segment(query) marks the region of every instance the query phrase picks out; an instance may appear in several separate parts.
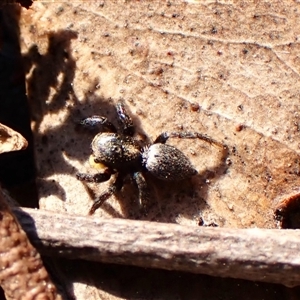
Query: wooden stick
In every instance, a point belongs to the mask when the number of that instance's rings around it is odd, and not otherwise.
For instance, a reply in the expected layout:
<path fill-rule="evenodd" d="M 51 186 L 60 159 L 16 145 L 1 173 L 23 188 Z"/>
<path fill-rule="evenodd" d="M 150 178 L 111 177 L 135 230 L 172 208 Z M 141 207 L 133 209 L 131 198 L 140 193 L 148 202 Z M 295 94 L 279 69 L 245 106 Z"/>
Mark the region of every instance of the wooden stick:
<path fill-rule="evenodd" d="M 66 215 L 38 210 L 13 208 L 14 212 L 34 245 L 40 250 L 42 254 L 53 255 L 110 263 L 125 264 L 145 267 L 184 271 L 211 275 L 277 283 L 292 287 L 300 284 L 300 230 L 254 229 L 240 229 L 193 227 L 189 227 L 172 224 L 116 219 L 98 219 L 94 217 L 85 217 Z"/>

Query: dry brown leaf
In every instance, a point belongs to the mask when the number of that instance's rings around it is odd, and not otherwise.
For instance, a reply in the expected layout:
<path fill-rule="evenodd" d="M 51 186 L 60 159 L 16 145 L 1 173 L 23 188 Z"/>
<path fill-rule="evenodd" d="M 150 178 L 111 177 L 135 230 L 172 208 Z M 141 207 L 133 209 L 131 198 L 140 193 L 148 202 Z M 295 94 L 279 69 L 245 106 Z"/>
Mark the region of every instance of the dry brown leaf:
<path fill-rule="evenodd" d="M 24 137 L 20 134 L 12 129 L 0 123 L 0 154 L 2 153 L 26 149 L 28 143 Z"/>
<path fill-rule="evenodd" d="M 200 173 L 191 180 L 175 186 L 152 181 L 154 206 L 146 219 L 198 226 L 201 217 L 220 226 L 244 228 L 254 227 L 275 228 L 273 199 L 287 195 L 299 186 L 299 156 L 300 148 L 298 35 L 300 31 L 298 19 L 299 2 L 287 1 L 243 1 L 189 1 L 185 2 L 137 1 L 89 1 L 50 3 L 35 2 L 30 10 L 23 10 L 21 22 L 21 37 L 22 51 L 27 63 L 27 88 L 33 116 L 32 127 L 35 135 L 41 207 L 50 210 L 86 215 L 92 203 L 93 194 L 99 195 L 109 184 L 89 185 L 90 195 L 83 183 L 76 181 L 75 172 L 92 171 L 88 164 L 92 136 L 79 130 L 77 124 L 82 118 L 97 114 L 106 116 L 115 123 L 115 104 L 121 97 L 130 111 L 139 134 L 147 134 L 153 141 L 162 131 L 189 130 L 205 133 L 229 147 L 230 155 L 226 161 L 218 149 L 200 141 L 170 140 L 189 157 Z M 95 218 L 115 217 L 140 219 L 136 188 L 129 184 L 116 196 L 111 198 L 95 213 Z"/>
<path fill-rule="evenodd" d="M 38 251 L 33 246 L 22 228 L 13 214 L 7 202 L 4 192 L 0 188 L 0 214 L 1 218 L 0 227 L 0 235 L 1 239 L 0 248 L 0 284 L 5 293 L 6 299 L 11 300 L 16 300 L 20 299 L 25 300 L 41 299 L 58 300 L 62 300 L 62 297 L 58 293 L 55 286 L 52 282 L 45 267 Z"/>
<path fill-rule="evenodd" d="M 299 185 L 299 92 L 297 54 L 297 34 L 299 25 L 292 23 L 296 16 L 294 8 L 297 4 L 288 1 L 272 3 L 262 2 L 258 4 L 197 2 L 176 2 L 172 3 L 148 2 L 103 2 L 86 1 L 71 3 L 34 3 L 30 11 L 23 10 L 22 25 L 22 52 L 29 62 L 27 72 L 28 94 L 33 110 L 41 199 L 41 206 L 48 209 L 65 211 L 77 214 L 86 214 L 92 202 L 83 184 L 75 179 L 75 172 L 88 170 L 89 143 L 93 137 L 75 130 L 76 124 L 81 118 L 96 114 L 104 115 L 115 120 L 114 104 L 122 97 L 132 114 L 139 133 L 148 133 L 152 140 L 163 131 L 190 130 L 206 133 L 214 138 L 227 144 L 230 150 L 230 156 L 226 166 L 218 150 L 200 141 L 171 141 L 186 153 L 199 171 L 199 176 L 194 177 L 191 184 L 185 183 L 175 188 L 168 186 L 166 192 L 162 192 L 163 183 L 159 185 L 155 197 L 157 203 L 149 215 L 150 220 L 173 222 L 196 225 L 200 216 L 226 227 L 274 227 L 272 200 L 280 194 Z M 112 197 L 96 214 L 97 218 L 113 216 L 138 218 L 137 191 L 127 186 L 117 197 Z M 91 187 L 97 194 L 107 188 L 106 184 Z"/>

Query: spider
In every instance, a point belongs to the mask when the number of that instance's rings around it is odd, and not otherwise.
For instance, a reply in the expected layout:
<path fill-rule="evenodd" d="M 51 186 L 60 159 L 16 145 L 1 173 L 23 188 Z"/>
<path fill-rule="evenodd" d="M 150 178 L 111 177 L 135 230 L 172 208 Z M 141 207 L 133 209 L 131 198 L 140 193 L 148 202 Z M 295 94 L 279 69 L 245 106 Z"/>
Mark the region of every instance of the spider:
<path fill-rule="evenodd" d="M 122 189 L 125 176 L 129 174 L 136 183 L 139 191 L 139 197 L 142 204 L 147 202 L 149 198 L 149 190 L 144 175 L 145 172 L 149 172 L 155 177 L 161 180 L 170 181 L 180 181 L 192 177 L 198 173 L 189 160 L 182 152 L 175 147 L 167 144 L 166 143 L 169 138 L 177 138 L 200 139 L 225 149 L 227 148 L 221 143 L 211 138 L 206 135 L 195 132 L 163 132 L 156 138 L 152 144 L 144 146 L 138 140 L 133 137 L 135 132 L 134 126 L 132 120 L 126 111 L 123 103 L 119 102 L 116 106 L 119 124 L 119 130 L 106 118 L 102 116 L 93 116 L 80 121 L 86 127 L 94 129 L 100 127 L 100 132 L 94 138 L 91 144 L 92 154 L 90 157 L 90 164 L 95 167 L 102 169 L 102 172 L 94 174 L 78 173 L 76 175 L 78 180 L 98 183 L 108 181 L 114 173 L 117 176 L 108 189 L 95 199 L 89 213 L 91 215 L 111 196 Z"/>

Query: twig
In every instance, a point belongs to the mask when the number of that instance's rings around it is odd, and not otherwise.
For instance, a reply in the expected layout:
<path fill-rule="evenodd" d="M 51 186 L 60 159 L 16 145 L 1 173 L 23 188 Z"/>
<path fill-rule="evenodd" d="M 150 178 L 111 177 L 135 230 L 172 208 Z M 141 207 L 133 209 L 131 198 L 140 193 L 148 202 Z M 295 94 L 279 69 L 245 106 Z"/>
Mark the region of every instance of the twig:
<path fill-rule="evenodd" d="M 201 273 L 216 276 L 280 283 L 289 286 L 295 286 L 300 284 L 300 230 L 250 229 L 205 228 L 185 227 L 180 225 L 118 219 L 101 219 L 60 214 L 37 210 L 27 209 L 22 210 L 15 208 L 14 212 L 33 243 L 43 254 L 64 256 L 70 258 L 79 258 L 92 261 L 133 265 L 138 266 Z"/>

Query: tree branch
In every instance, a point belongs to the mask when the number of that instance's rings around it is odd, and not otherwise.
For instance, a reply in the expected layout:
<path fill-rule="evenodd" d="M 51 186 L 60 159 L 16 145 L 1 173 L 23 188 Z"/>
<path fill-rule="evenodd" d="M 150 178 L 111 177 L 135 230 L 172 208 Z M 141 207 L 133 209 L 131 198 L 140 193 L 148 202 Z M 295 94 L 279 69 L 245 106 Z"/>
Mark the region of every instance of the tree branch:
<path fill-rule="evenodd" d="M 240 229 L 192 227 L 188 227 L 172 224 L 116 219 L 100 219 L 89 217 L 66 215 L 39 210 L 14 208 L 13 210 L 33 244 L 45 255 L 54 255 L 101 262 L 134 265 L 136 266 L 201 273 L 215 276 L 228 277 L 285 284 L 289 286 L 295 286 L 300 284 L 300 230 L 252 229 Z"/>

